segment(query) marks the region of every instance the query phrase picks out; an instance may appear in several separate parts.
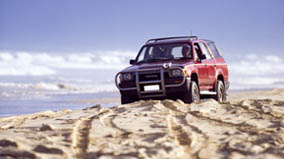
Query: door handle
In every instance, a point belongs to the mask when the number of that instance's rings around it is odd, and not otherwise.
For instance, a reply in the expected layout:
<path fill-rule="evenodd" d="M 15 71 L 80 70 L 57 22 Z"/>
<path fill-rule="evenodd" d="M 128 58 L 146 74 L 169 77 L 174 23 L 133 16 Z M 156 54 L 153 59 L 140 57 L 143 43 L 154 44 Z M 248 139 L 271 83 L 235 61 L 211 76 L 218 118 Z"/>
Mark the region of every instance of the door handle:
<path fill-rule="evenodd" d="M 206 67 L 207 67 L 207 64 L 203 65 Z"/>
<path fill-rule="evenodd" d="M 214 67 L 216 67 L 216 64 L 214 64 Z"/>

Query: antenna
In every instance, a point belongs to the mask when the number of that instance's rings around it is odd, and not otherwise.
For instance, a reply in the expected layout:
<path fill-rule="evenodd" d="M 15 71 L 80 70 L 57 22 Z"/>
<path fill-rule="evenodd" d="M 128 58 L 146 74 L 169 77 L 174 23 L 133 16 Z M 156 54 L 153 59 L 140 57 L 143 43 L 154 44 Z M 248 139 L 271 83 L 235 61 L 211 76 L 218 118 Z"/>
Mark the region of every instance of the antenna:
<path fill-rule="evenodd" d="M 193 36 L 192 31 L 191 29 L 190 32 L 190 36 Z"/>

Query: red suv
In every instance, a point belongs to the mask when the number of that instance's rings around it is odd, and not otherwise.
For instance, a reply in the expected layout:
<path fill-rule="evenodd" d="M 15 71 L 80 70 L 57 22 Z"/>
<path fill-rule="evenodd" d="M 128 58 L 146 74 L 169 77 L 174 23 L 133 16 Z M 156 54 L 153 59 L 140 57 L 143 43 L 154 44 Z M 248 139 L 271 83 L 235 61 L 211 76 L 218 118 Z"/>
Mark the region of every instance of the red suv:
<path fill-rule="evenodd" d="M 122 104 L 133 102 L 140 99 L 154 99 L 159 98 L 180 99 L 187 103 L 196 102 L 200 102 L 200 92 L 213 94 L 216 100 L 222 103 L 222 102 L 226 101 L 226 92 L 229 87 L 227 64 L 213 41 L 200 39 L 196 36 L 183 36 L 181 37 L 171 37 L 152 39 L 148 40 L 144 46 L 140 50 L 136 58 L 129 61 L 132 66 L 127 67 L 116 75 L 115 80 L 116 85 L 120 91 Z"/>

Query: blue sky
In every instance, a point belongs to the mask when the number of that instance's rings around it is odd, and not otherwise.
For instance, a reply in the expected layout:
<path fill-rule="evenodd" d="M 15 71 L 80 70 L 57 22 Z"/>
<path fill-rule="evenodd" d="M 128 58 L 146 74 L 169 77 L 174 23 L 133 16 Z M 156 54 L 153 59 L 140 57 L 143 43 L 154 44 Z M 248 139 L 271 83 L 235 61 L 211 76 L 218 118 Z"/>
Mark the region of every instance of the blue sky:
<path fill-rule="evenodd" d="M 173 1 L 157 0 L 153 1 L 147 0 L 142 1 L 126 0 L 115 1 L 107 0 L 102 1 L 94 0 L 85 0 L 83 1 L 75 0 L 0 0 L 0 50 L 48 51 L 49 52 L 74 52 L 104 50 L 117 50 L 138 51 L 141 45 L 149 38 L 158 37 L 184 35 L 189 35 L 191 31 L 200 37 L 214 40 L 227 58 L 232 58 L 236 56 L 247 54 L 272 54 L 283 57 L 284 53 L 284 0 L 220 0 L 193 0 L 195 1 L 187 0 Z"/>

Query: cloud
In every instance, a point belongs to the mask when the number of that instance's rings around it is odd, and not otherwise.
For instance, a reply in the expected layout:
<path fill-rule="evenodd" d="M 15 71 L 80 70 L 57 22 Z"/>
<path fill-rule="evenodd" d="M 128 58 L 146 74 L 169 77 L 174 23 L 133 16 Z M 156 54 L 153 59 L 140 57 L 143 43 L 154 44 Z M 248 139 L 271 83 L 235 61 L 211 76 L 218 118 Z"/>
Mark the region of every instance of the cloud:
<path fill-rule="evenodd" d="M 129 59 L 135 57 L 136 53 L 132 52 L 112 51 L 98 51 L 96 52 L 83 53 L 57 54 L 37 53 L 21 52 L 17 52 L 13 53 L 9 52 L 0 52 L 0 75 L 49 75 L 56 74 L 56 69 L 102 69 L 119 70 L 127 66 Z"/>
<path fill-rule="evenodd" d="M 270 56 L 266 56 L 265 59 L 266 61 L 276 63 L 281 63 L 282 61 L 282 59 L 280 57 L 271 55 Z"/>
<path fill-rule="evenodd" d="M 234 61 L 230 63 L 228 63 L 230 78 L 232 88 L 239 89 L 249 89 L 254 88 L 252 89 L 261 88 L 266 88 L 283 87 L 284 77 L 284 65 L 283 60 L 281 57 L 273 55 L 262 56 L 258 56 L 255 54 L 250 54 L 241 59 L 237 59 Z"/>
<path fill-rule="evenodd" d="M 257 59 L 257 55 L 255 54 L 250 54 L 245 57 L 250 60 L 253 60 Z"/>
<path fill-rule="evenodd" d="M 266 76 L 270 76 L 273 74 L 284 74 L 284 63 L 280 63 L 283 61 L 280 57 L 272 55 L 266 56 L 257 56 L 253 54 L 249 54 L 245 59 L 242 59 L 238 62 L 233 62 L 230 64 L 229 65 L 230 71 L 234 74 L 239 76 L 242 75 L 248 75 L 255 76 L 259 75 Z"/>

